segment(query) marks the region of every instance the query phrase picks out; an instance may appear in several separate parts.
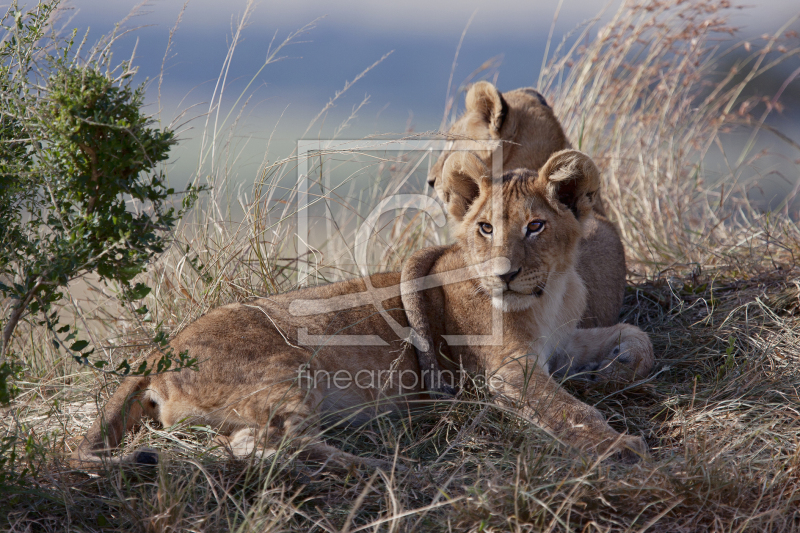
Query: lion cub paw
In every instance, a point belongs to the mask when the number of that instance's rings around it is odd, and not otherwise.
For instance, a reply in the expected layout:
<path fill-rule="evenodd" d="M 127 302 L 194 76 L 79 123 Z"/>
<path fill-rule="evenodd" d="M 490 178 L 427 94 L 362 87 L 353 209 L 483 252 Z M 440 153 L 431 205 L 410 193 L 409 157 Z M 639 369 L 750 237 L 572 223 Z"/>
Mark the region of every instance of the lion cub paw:
<path fill-rule="evenodd" d="M 275 454 L 276 450 L 272 448 L 265 448 L 259 445 L 259 432 L 251 428 L 245 428 L 233 432 L 230 436 L 218 435 L 215 439 L 215 443 L 223 447 L 234 459 L 243 459 L 253 454 L 257 460 L 267 459 Z"/>
<path fill-rule="evenodd" d="M 652 344 L 647 334 L 634 326 L 627 325 L 623 325 L 616 339 L 610 344 L 606 346 L 600 359 L 573 369 L 569 374 L 578 374 L 590 381 L 596 382 L 605 381 L 616 381 L 629 382 L 644 378 L 650 373 L 654 364 L 654 354 Z"/>

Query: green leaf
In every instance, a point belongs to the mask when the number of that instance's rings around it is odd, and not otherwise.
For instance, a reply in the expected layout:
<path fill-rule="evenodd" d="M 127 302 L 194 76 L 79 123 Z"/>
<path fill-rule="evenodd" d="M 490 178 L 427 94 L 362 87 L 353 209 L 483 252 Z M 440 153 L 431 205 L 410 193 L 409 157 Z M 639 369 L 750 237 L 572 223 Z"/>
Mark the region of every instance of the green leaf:
<path fill-rule="evenodd" d="M 0 364 L 0 405 L 7 405 L 15 398 L 18 389 L 14 384 L 12 380 L 19 377 L 22 367 L 10 361 Z"/>
<path fill-rule="evenodd" d="M 75 351 L 80 351 L 82 350 L 89 345 L 89 342 L 85 340 L 78 340 L 70 346 L 70 350 Z"/>
<path fill-rule="evenodd" d="M 151 292 L 151 288 L 142 283 L 136 283 L 135 286 L 125 291 L 125 299 L 130 300 L 139 300 L 145 297 Z"/>
<path fill-rule="evenodd" d="M 115 371 L 120 374 L 125 375 L 129 374 L 131 370 L 131 368 L 127 360 L 128 359 L 124 359 L 118 366 Z"/>

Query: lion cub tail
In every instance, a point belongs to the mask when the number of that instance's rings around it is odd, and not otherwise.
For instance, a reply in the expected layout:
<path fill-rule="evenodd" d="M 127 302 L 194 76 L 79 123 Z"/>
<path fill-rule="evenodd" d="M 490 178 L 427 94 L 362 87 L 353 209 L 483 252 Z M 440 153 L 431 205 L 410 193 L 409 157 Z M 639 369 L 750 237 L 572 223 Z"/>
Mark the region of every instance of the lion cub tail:
<path fill-rule="evenodd" d="M 130 463 L 153 464 L 158 462 L 157 454 L 150 450 L 138 450 L 121 458 L 103 457 L 118 446 L 122 440 L 126 432 L 136 426 L 148 409 L 144 405 L 145 401 L 143 394 L 150 382 L 151 377 L 139 376 L 126 378 L 111 398 L 92 425 L 78 447 L 71 455 L 69 460 L 72 465 L 79 467 L 85 467 L 104 462 L 113 463 Z"/>

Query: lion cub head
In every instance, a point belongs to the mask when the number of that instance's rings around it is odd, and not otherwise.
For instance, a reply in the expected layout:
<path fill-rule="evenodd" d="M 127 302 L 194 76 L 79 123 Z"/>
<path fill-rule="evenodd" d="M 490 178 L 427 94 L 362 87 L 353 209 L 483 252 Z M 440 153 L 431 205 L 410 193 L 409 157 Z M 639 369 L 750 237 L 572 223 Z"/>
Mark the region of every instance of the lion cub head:
<path fill-rule="evenodd" d="M 502 272 L 483 271 L 476 265 L 479 289 L 490 295 L 502 291 L 503 311 L 521 311 L 529 308 L 545 294 L 552 295 L 562 287 L 564 277 L 574 270 L 577 247 L 583 233 L 582 225 L 592 215 L 595 196 L 600 185 L 599 170 L 588 156 L 576 150 L 564 150 L 554 154 L 537 173 L 527 169 L 518 169 L 506 173 L 493 184 L 490 170 L 477 156 L 469 152 L 458 152 L 451 155 L 443 166 L 442 176 L 451 225 L 457 240 L 470 265 L 488 264 L 491 259 L 506 257 L 508 268 Z"/>
<path fill-rule="evenodd" d="M 493 165 L 491 145 L 485 141 L 502 141 L 502 169 L 526 168 L 534 170 L 540 169 L 554 153 L 571 147 L 557 118 L 541 94 L 531 88 L 521 88 L 501 94 L 490 82 L 482 81 L 472 85 L 466 95 L 465 112 L 447 132 L 451 142 L 431 169 L 428 179 L 429 185 L 435 189 L 440 198 L 444 198 L 441 177 L 444 164 L 452 154 L 465 150 L 473 151 L 490 169 Z"/>

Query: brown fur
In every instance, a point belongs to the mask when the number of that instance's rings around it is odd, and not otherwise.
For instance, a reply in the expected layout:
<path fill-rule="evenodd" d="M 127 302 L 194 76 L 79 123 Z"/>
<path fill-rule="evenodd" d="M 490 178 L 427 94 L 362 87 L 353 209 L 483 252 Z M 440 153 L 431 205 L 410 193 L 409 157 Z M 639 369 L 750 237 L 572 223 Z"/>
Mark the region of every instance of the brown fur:
<path fill-rule="evenodd" d="M 525 168 L 538 171 L 554 153 L 571 147 L 557 118 L 542 96 L 532 88 L 521 88 L 501 94 L 491 83 L 483 81 L 473 84 L 466 95 L 465 112 L 448 131 L 453 144 L 443 153 L 430 172 L 429 183 L 446 204 L 453 195 L 441 178 L 443 167 L 449 156 L 459 150 L 470 150 L 480 158 L 489 169 L 493 168 L 492 152 L 485 141 L 502 141 L 502 172 L 519 168 Z M 614 325 L 618 320 L 626 284 L 626 272 L 624 250 L 616 228 L 606 217 L 599 192 L 593 206 L 595 216 L 586 225 L 579 249 L 577 270 L 588 291 L 587 306 L 579 327 L 597 327 Z"/>
<path fill-rule="evenodd" d="M 571 147 L 559 122 L 541 94 L 531 88 L 522 88 L 502 94 L 490 83 L 483 81 L 472 85 L 466 96 L 466 110 L 449 131 L 452 140 L 448 150 L 441 155 L 431 170 L 429 182 L 454 216 L 459 217 L 464 212 L 463 199 L 464 191 L 458 191 L 453 187 L 475 187 L 471 184 L 460 181 L 454 184 L 442 178 L 443 169 L 451 155 L 467 150 L 474 154 L 490 169 L 494 163 L 492 149 L 486 141 L 502 141 L 503 169 L 527 168 L 534 170 L 540 169 L 554 153 Z M 626 272 L 624 250 L 616 228 L 606 217 L 598 190 L 590 200 L 594 216 L 583 222 L 584 234 L 579 245 L 577 271 L 588 291 L 586 308 L 579 324 L 583 328 L 610 326 L 617 322 L 623 299 L 626 282 Z M 415 346 L 428 346 L 431 340 L 424 334 L 430 329 L 419 309 L 419 297 L 413 293 L 403 294 L 403 302 L 416 342 Z M 426 275 L 437 258 L 435 249 L 426 249 L 412 255 L 404 264 L 403 271 L 404 279 Z M 440 371 L 431 348 L 416 348 L 420 367 Z M 445 389 L 431 388 L 428 382 L 430 392 L 453 392 Z"/>
<path fill-rule="evenodd" d="M 456 190 L 468 191 L 455 243 L 441 252 L 432 267 L 421 300 L 441 368 L 452 371 L 457 361 L 468 374 L 484 374 L 497 401 L 518 410 L 521 415 L 579 448 L 597 453 L 618 452 L 633 458 L 646 454 L 646 445 L 640 437 L 620 435 L 605 422 L 598 411 L 566 393 L 547 371 L 570 373 L 595 365 L 603 372 L 626 372 L 633 377 L 647 374 L 653 364 L 652 347 L 646 334 L 629 325 L 579 330 L 575 327 L 585 309 L 586 291 L 575 269 L 583 222 L 592 216 L 588 195 L 598 187 L 595 167 L 585 155 L 572 151 L 561 153 L 538 174 L 523 169 L 505 174 L 502 186 L 503 210 L 493 210 L 490 182 L 469 170 L 481 167 L 473 161 L 447 167 L 462 169 L 447 179 L 472 181 Z M 343 420 L 361 422 L 385 411 L 406 412 L 414 402 L 426 400 L 422 370 L 410 345 L 398 337 L 372 305 L 374 295 L 396 322 L 408 325 L 402 308 L 400 272 L 372 275 L 372 295 L 361 278 L 216 308 L 187 327 L 170 344 L 175 353 L 186 351 L 198 361 L 198 369 L 126 379 L 71 457 L 78 465 L 102 461 L 101 454 L 117 447 L 123 435 L 146 413 L 167 427 L 186 419 L 215 426 L 234 454 L 263 453 L 288 436 L 299 441 L 308 456 L 344 464 L 387 466 L 384 461 L 353 456 L 319 441 L 319 426 Z M 494 310 L 502 308 L 502 343 L 491 345 L 445 343 L 445 335 L 488 335 Z M 297 378 L 304 364 L 311 371 L 346 372 L 363 386 Z M 353 334 L 377 336 L 386 345 L 336 345 L 337 340 Z M 301 346 L 305 327 L 308 335 L 329 335 L 326 345 Z M 543 220 L 543 230 L 532 237 L 523 230 L 531 220 Z M 147 462 L 156 457 L 140 452 L 120 460 Z M 364 371 L 383 371 L 370 381 L 358 377 Z M 451 282 L 457 272 L 470 272 L 472 278 Z M 503 291 L 503 305 L 493 300 L 492 291 Z M 494 228 L 490 238 L 479 231 L 489 223 Z M 513 280 L 503 271 L 517 272 Z"/>

